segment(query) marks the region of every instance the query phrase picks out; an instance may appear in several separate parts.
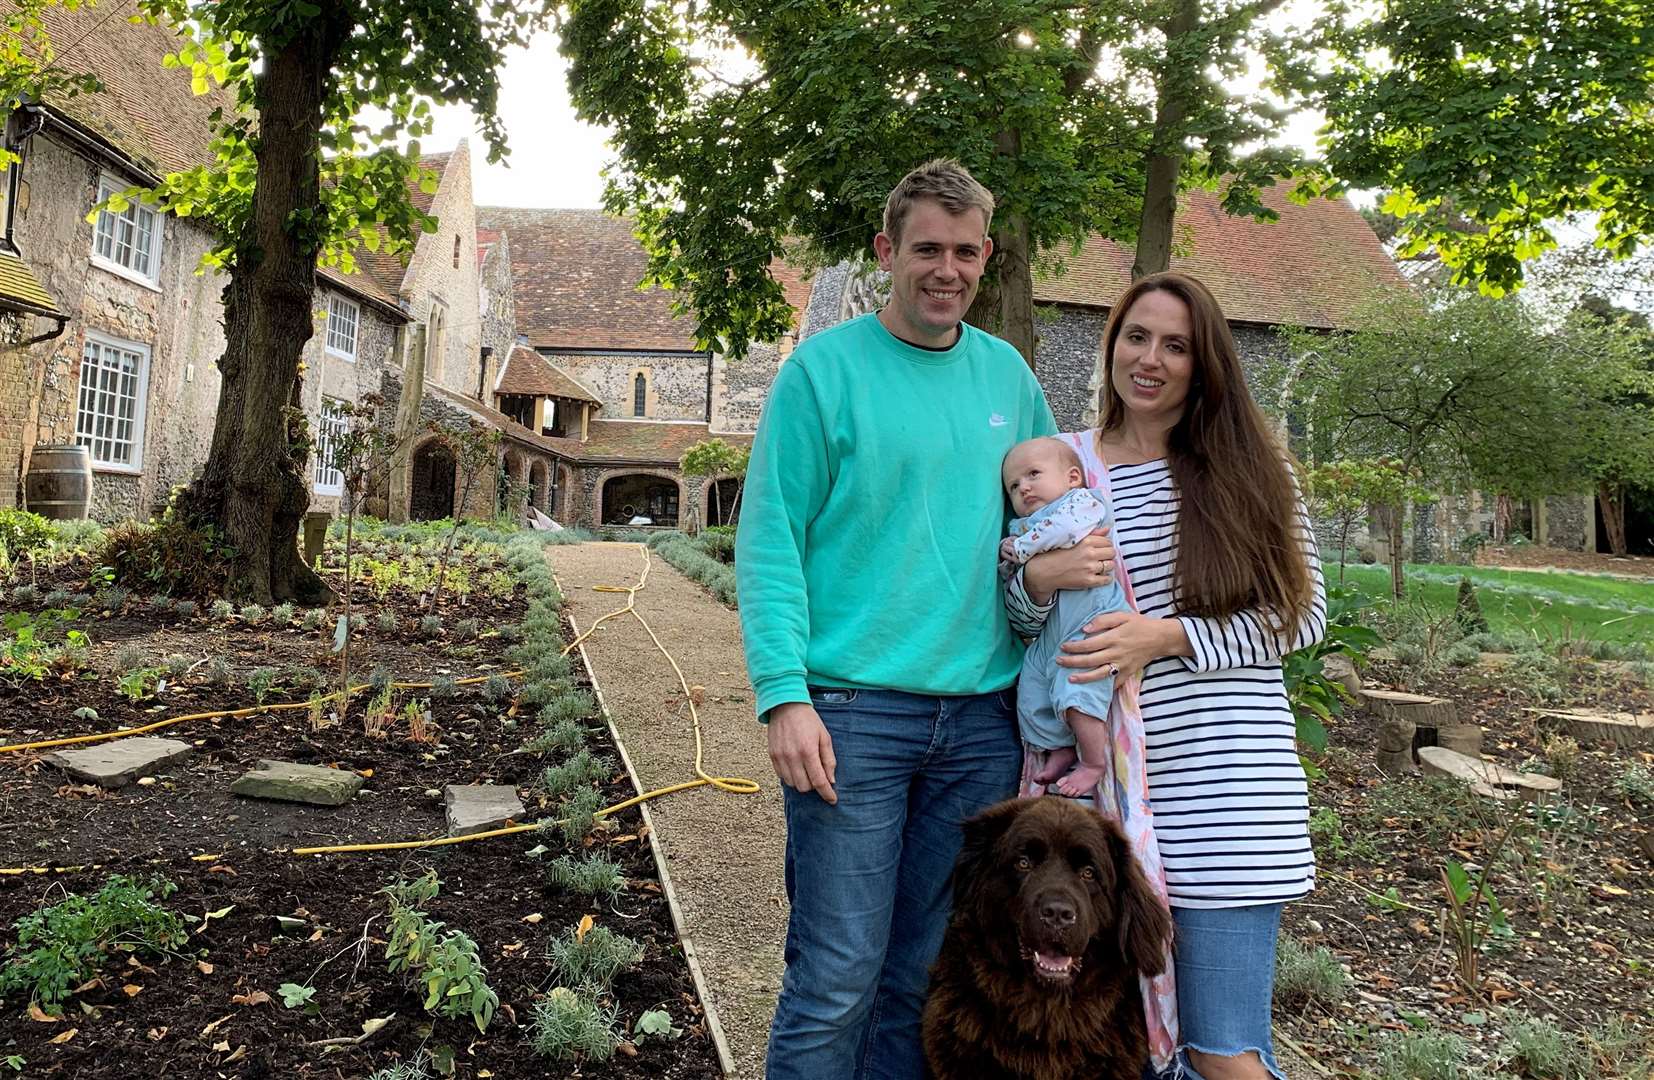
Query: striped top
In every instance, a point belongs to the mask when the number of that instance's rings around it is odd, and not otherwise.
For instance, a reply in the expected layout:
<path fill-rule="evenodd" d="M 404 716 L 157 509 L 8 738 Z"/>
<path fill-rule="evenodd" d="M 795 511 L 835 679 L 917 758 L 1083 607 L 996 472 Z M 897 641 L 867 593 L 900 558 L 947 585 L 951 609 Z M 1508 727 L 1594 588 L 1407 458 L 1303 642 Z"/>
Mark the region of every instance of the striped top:
<path fill-rule="evenodd" d="M 1235 907 L 1299 899 L 1314 887 L 1315 865 L 1307 832 L 1308 790 L 1294 744 L 1295 724 L 1284 693 L 1281 643 L 1257 612 L 1243 611 L 1225 619 L 1177 616 L 1173 588 L 1179 497 L 1166 461 L 1108 467 L 1098 458 L 1092 432 L 1061 436 L 1077 448 L 1089 474 L 1107 468 L 1115 521 L 1112 535 L 1129 572 L 1142 615 L 1180 618 L 1196 655 L 1154 659 L 1143 672 L 1140 701 L 1146 736 L 1148 785 L 1171 905 L 1194 908 Z M 1318 555 L 1306 511 L 1298 506 L 1299 532 L 1315 585 L 1315 603 L 1290 644 L 1294 650 L 1319 640 L 1325 632 L 1326 604 Z M 1013 627 L 1024 636 L 1035 636 L 1052 606 L 1035 604 L 1025 593 L 1020 567 L 1007 586 L 1007 603 Z"/>

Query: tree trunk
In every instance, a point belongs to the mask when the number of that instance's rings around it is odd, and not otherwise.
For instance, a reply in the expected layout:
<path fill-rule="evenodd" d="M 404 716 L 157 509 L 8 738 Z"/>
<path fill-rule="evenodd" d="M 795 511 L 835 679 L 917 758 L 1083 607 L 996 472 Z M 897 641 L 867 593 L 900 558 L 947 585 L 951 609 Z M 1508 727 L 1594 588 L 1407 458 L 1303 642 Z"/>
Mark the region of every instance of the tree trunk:
<path fill-rule="evenodd" d="M 317 243 L 288 229 L 292 209 L 317 206 L 319 183 L 318 138 L 332 49 L 325 42 L 326 27 L 319 21 L 265 56 L 255 93 L 258 115 L 257 170 L 249 235 L 238 244 L 225 297 L 226 349 L 219 366 L 223 376 L 212 446 L 203 473 L 181 500 L 187 519 L 217 526 L 234 551 L 225 594 L 263 604 L 290 599 L 312 607 L 329 601 L 332 591 L 304 564 L 297 539 L 309 498 L 306 476 L 308 454 L 299 439 L 302 414 L 300 353 L 311 332 Z"/>
<path fill-rule="evenodd" d="M 1142 214 L 1131 277 L 1133 281 L 1169 269 L 1179 180 L 1183 156 L 1181 130 L 1189 111 L 1186 96 L 1190 83 L 1188 72 L 1181 70 L 1159 72 L 1156 111 L 1153 136 L 1145 162 L 1145 184 Z M 1177 7 L 1161 28 L 1166 37 L 1168 56 L 1172 55 L 1176 41 L 1198 28 L 1200 9 L 1198 0 L 1177 0 Z"/>
<path fill-rule="evenodd" d="M 977 296 L 966 316 L 966 321 L 1011 343 L 1021 354 L 1032 370 L 1035 365 L 1036 336 L 1033 308 L 1030 229 L 1026 217 L 1016 212 L 1006 211 L 996 216 L 996 226 L 991 234 L 994 248 L 989 267 Z M 996 147 L 1001 155 L 1014 158 L 1020 156 L 1021 134 L 1013 129 L 995 134 Z"/>
<path fill-rule="evenodd" d="M 1393 598 L 1398 601 L 1405 601 L 1404 555 L 1403 548 L 1405 511 L 1404 504 L 1399 501 L 1391 506 L 1388 523 L 1389 527 L 1389 548 Z"/>
<path fill-rule="evenodd" d="M 1628 548 L 1625 520 L 1625 490 L 1623 486 L 1612 486 L 1605 482 L 1598 485 L 1597 497 L 1612 554 L 1619 556 L 1627 556 Z"/>

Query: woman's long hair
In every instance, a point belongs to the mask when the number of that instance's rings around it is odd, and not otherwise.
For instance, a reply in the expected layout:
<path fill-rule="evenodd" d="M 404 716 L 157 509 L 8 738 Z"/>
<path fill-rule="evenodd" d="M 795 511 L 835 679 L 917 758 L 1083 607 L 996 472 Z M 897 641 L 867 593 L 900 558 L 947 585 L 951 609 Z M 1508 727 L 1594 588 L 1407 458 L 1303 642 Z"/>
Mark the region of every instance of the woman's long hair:
<path fill-rule="evenodd" d="M 1126 422 L 1126 405 L 1114 386 L 1114 349 L 1128 311 L 1139 298 L 1155 290 L 1169 293 L 1184 301 L 1190 312 L 1192 375 L 1182 415 L 1168 435 L 1168 465 L 1180 495 L 1175 593 L 1180 614 L 1211 617 L 1229 616 L 1245 608 L 1262 607 L 1275 632 L 1285 635 L 1312 609 L 1314 588 L 1298 534 L 1297 496 L 1289 453 L 1274 436 L 1248 388 L 1229 326 L 1214 296 L 1198 281 L 1180 273 L 1159 273 L 1135 281 L 1113 307 L 1104 335 L 1105 376 L 1101 394 L 1102 430 L 1117 430 Z"/>

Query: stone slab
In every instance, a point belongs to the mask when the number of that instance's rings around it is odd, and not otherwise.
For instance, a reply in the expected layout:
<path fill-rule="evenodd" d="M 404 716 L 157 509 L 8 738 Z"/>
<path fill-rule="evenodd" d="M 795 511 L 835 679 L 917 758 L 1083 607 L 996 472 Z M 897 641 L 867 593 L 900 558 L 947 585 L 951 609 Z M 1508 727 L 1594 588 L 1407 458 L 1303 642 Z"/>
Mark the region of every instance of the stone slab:
<path fill-rule="evenodd" d="M 505 826 L 508 822 L 521 819 L 525 813 L 514 785 L 447 785 L 443 791 L 449 836 L 463 836 Z"/>
<path fill-rule="evenodd" d="M 132 737 L 92 746 L 52 753 L 43 760 L 61 769 L 71 778 L 84 783 L 92 783 L 108 789 L 119 789 L 139 777 L 152 774 L 166 766 L 189 755 L 192 748 L 188 743 L 177 740 L 155 737 Z"/>
<path fill-rule="evenodd" d="M 230 789 L 232 793 L 243 796 L 326 806 L 338 806 L 350 801 L 362 787 L 365 779 L 354 772 L 317 766 L 262 759 L 256 767 L 233 782 Z"/>

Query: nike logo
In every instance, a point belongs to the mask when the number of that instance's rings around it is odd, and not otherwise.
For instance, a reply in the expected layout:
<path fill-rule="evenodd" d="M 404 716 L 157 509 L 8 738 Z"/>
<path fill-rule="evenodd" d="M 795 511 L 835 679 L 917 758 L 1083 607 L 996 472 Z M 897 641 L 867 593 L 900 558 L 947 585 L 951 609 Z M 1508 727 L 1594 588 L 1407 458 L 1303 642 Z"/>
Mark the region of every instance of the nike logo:
<path fill-rule="evenodd" d="M 995 412 L 990 414 L 989 423 L 990 427 L 1001 427 L 1005 426 L 1009 423 L 1008 419 L 999 413 Z"/>

